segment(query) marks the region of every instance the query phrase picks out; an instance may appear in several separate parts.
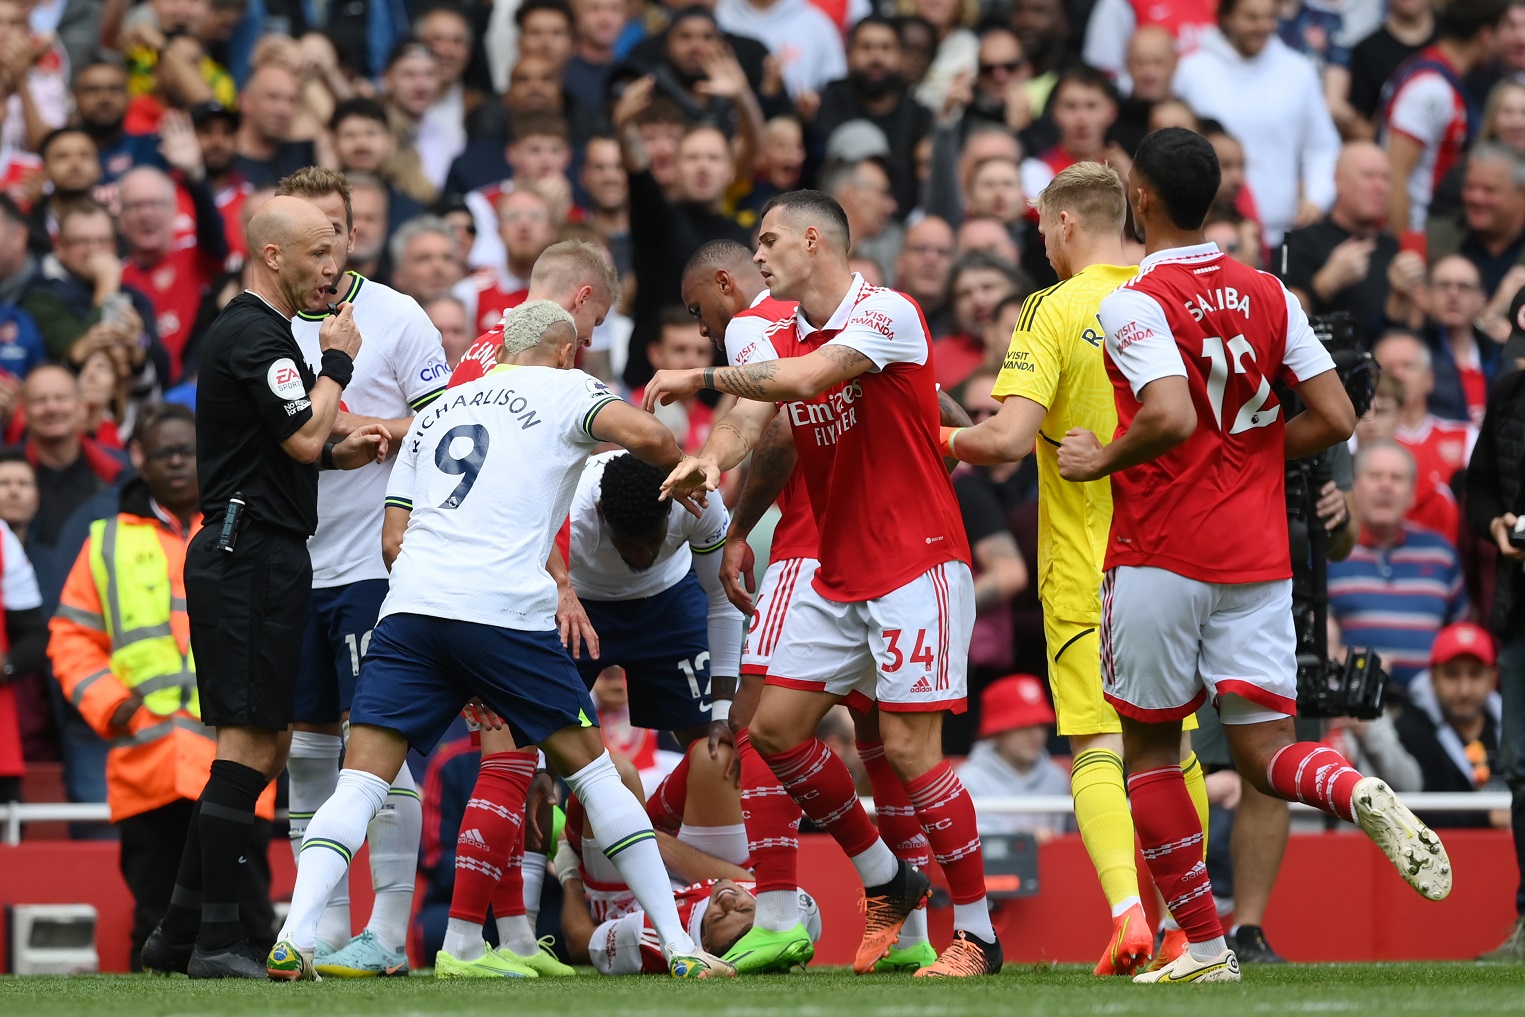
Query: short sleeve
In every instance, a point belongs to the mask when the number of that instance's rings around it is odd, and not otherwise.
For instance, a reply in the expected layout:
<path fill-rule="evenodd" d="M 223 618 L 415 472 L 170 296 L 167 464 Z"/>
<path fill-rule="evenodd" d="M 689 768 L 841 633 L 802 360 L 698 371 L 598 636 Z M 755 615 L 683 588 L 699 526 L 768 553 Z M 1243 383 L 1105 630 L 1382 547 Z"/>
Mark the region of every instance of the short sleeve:
<path fill-rule="evenodd" d="M 0 548 L 3 548 L 4 568 L 0 581 L 0 597 L 6 610 L 18 611 L 39 608 L 43 603 L 35 571 L 19 540 L 7 524 L 0 522 Z"/>
<path fill-rule="evenodd" d="M 766 333 L 772 323 L 762 317 L 749 315 L 734 318 L 727 327 L 725 334 L 725 346 L 727 359 L 731 366 L 740 367 L 776 359 L 778 355 Z"/>
<path fill-rule="evenodd" d="M 896 363 L 925 364 L 930 356 L 930 341 L 922 325 L 919 312 L 906 298 L 888 291 L 881 291 L 861 301 L 853 310 L 845 326 L 827 345 L 842 345 L 857 351 L 873 362 L 875 371 L 882 371 Z"/>
<path fill-rule="evenodd" d="M 1133 289 L 1121 288 L 1102 299 L 1099 315 L 1105 332 L 1107 356 L 1128 381 L 1135 398 L 1151 382 L 1164 377 L 1186 377 L 1186 369 L 1163 309 L 1157 301 Z"/>
<path fill-rule="evenodd" d="M 414 413 L 444 391 L 451 373 L 442 347 L 440 334 L 420 307 L 415 304 L 408 309 L 399 342 L 393 355 L 394 372 L 405 399 Z"/>
<path fill-rule="evenodd" d="M 1334 368 L 1334 363 L 1330 355 L 1314 334 L 1299 300 L 1289 291 L 1284 290 L 1288 314 L 1287 337 L 1283 359 L 1283 369 L 1290 374 L 1289 382 L 1299 384 Z"/>
<path fill-rule="evenodd" d="M 1393 101 L 1388 118 L 1388 128 L 1409 136 L 1427 147 L 1439 144 L 1456 115 L 1455 94 L 1449 84 L 1437 73 L 1421 73 L 1410 79 L 1398 92 Z"/>
<path fill-rule="evenodd" d="M 600 443 L 601 439 L 595 436 L 592 430 L 598 414 L 610 404 L 622 401 L 604 382 L 579 370 L 570 371 L 573 398 L 569 402 L 572 412 L 571 440 L 579 444 L 592 445 Z"/>
<path fill-rule="evenodd" d="M 233 376 L 255 403 L 265 427 L 277 441 L 283 441 L 304 426 L 312 416 L 312 405 L 309 398 L 305 364 L 289 334 L 289 327 L 267 315 L 260 314 L 248 331 L 249 342 L 235 348 L 229 363 Z M 283 328 L 287 329 L 288 335 L 280 334 Z"/>
<path fill-rule="evenodd" d="M 418 459 L 422 444 L 422 433 L 419 421 L 415 419 L 403 441 L 389 477 L 385 497 L 385 506 L 399 508 L 412 511 Z"/>
<path fill-rule="evenodd" d="M 1053 405 L 1064 363 L 1061 338 L 1055 331 L 1055 316 L 1041 310 L 1042 294 L 1034 294 L 1025 301 L 991 396 L 999 400 L 1015 395 L 1029 399 L 1047 409 Z"/>

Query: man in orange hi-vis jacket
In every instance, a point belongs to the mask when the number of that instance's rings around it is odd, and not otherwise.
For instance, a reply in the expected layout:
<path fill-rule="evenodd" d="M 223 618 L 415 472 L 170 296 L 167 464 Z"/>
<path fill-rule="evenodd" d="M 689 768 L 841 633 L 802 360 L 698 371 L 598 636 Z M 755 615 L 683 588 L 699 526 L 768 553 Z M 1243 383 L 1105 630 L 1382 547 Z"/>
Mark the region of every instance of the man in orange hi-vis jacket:
<path fill-rule="evenodd" d="M 50 628 L 48 652 L 64 693 L 87 721 L 111 746 L 107 759 L 107 801 L 121 840 L 120 868 L 135 900 L 131 961 L 137 971 L 142 944 L 170 902 L 180 855 L 195 803 L 205 783 L 216 752 L 211 730 L 201 724 L 194 663 L 191 656 L 183 577 L 186 544 L 200 526 L 194 418 L 186 408 L 168 405 L 145 421 L 130 451 L 140 475 L 122 487 L 118 514 L 95 522 L 70 572 Z M 266 852 L 270 830 L 266 821 L 246 864 L 241 912 L 249 941 L 268 945 L 274 933 Z M 258 814 L 267 821 L 273 818 L 274 785 L 260 798 Z"/>

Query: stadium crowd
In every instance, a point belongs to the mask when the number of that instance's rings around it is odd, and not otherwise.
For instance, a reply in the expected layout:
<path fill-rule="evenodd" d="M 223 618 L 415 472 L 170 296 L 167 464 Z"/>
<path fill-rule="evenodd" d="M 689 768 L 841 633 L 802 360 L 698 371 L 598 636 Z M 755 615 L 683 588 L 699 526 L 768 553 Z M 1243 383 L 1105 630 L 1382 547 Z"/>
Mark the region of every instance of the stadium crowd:
<path fill-rule="evenodd" d="M 578 365 L 638 406 L 654 373 L 727 363 L 684 291 L 684 265 L 713 240 L 753 246 L 762 207 L 781 192 L 818 187 L 846 211 L 854 272 L 915 298 L 932 337 L 937 383 L 975 424 L 999 411 L 992 390 L 1027 298 L 1057 283 L 1030 202 L 1067 166 L 1104 161 L 1124 177 L 1146 133 L 1183 126 L 1210 140 L 1224 172 L 1205 232 L 1232 258 L 1280 277 L 1310 315 L 1346 313 L 1382 377 L 1326 502 L 1339 559 L 1329 565 L 1332 645 L 1376 649 L 1392 674 L 1387 717 L 1329 722 L 1313 733 L 1401 791 L 1513 791 L 1514 813 L 1432 815 L 1429 823 L 1510 826 L 1525 858 L 1525 576 L 1508 540 L 1525 499 L 1525 0 L 1219 0 L 764 0 L 669 5 L 632 0 L 308 4 L 271 0 L 0 0 L 0 596 L 5 616 L 0 701 L 0 801 L 20 799 L 28 764 L 61 763 L 68 800 L 111 803 L 114 828 L 79 826 L 76 836 L 121 836 L 124 875 L 171 865 L 212 755 L 209 741 L 152 784 L 156 759 L 112 760 L 127 733 L 147 745 L 140 709 L 173 721 L 161 736 L 195 743 L 193 683 L 104 695 L 98 677 L 144 665 L 111 651 L 122 608 L 100 585 L 120 532 L 148 544 L 175 586 L 198 507 L 193 410 L 202 335 L 246 283 L 249 220 L 291 174 L 316 165 L 344 174 L 354 238 L 347 268 L 417 302 L 445 356 L 415 387 L 434 391 L 508 311 L 536 296 L 535 265 L 552 246 L 582 241 L 603 255 L 620 299 L 596 322 Z M 1055 735 L 1039 584 L 1039 483 L 1031 457 L 1020 464 L 957 467 L 952 478 L 975 567 L 968 712 L 946 718 L 942 745 L 976 795 L 1067 794 L 1069 745 Z M 422 940 L 439 950 L 458 873 L 457 837 L 477 777 L 477 749 L 463 726 L 414 770 L 422 799 Z M 647 729 L 635 652 L 622 668 L 589 669 L 605 738 L 648 794 L 708 735 L 704 723 Z M 700 562 L 725 524 L 699 520 L 683 538 L 706 589 L 685 602 L 697 654 L 721 654 L 715 633 L 741 622 Z M 1214 812 L 1285 827 L 1206 737 L 1197 743 Z M 734 399 L 707 391 L 654 409 L 683 451 L 697 452 Z M 729 780 L 704 762 L 686 799 L 693 829 L 735 831 L 741 808 L 702 784 Z M 675 871 L 688 883 L 746 878 L 739 853 L 712 832 Z M 590 930 L 609 915 L 594 872 L 574 861 L 556 875 L 592 903 L 563 906 L 562 929 Z M 866 794 L 875 786 L 844 708 L 821 725 Z M 271 942 L 267 871 L 252 865 L 248 940 Z M 1064 818 L 988 816 L 983 832 L 1063 834 Z M 1240 838 L 1221 837 L 1213 881 L 1230 904 Z M 579 581 L 577 516 L 573 517 L 571 577 L 602 633 L 596 581 Z M 524 854 L 524 888 L 543 882 L 554 837 Z M 170 898 L 139 899 L 135 955 Z M 598 519 L 612 531 L 650 535 L 650 519 L 620 520 L 611 505 Z M 1245 943 L 1258 935 L 1253 892 L 1239 887 Z M 777 511 L 751 530 L 760 573 Z M 185 651 L 184 607 L 156 624 Z M 1525 919 L 1496 956 L 1525 961 Z M 259 838 L 272 836 L 273 791 L 260 802 Z M 708 907 L 717 925 L 733 900 L 717 888 Z M 745 471 L 734 471 L 720 490 L 734 507 Z M 739 934 L 705 929 L 704 943 L 733 943 Z M 613 971 L 643 958 L 591 957 Z M 690 817 L 681 801 L 669 813 L 673 833 Z"/>

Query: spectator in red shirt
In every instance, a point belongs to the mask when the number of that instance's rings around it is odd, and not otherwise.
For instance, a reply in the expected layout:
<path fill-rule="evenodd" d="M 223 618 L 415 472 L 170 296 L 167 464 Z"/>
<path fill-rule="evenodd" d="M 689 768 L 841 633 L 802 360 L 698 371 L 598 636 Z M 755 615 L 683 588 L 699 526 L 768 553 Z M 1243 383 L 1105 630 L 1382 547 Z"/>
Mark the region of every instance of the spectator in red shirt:
<path fill-rule="evenodd" d="M 1398 425 L 1393 437 L 1396 442 L 1406 448 L 1415 459 L 1419 477 L 1429 476 L 1439 485 L 1449 487 L 1454 476 L 1468 461 L 1474 436 L 1473 428 L 1465 422 L 1441 419 L 1429 410 L 1428 403 L 1434 384 L 1431 349 L 1409 332 L 1392 332 L 1380 339 L 1372 351 L 1383 373 L 1392 375 L 1402 383 L 1405 397 L 1399 406 Z"/>
<path fill-rule="evenodd" d="M 506 250 L 506 260 L 491 275 L 469 276 L 456 286 L 453 292 L 468 309 L 472 326 L 479 334 L 493 328 L 505 311 L 523 302 L 528 291 L 528 281 L 535 262 L 556 237 L 550 209 L 544 198 L 529 188 L 509 190 L 498 202 L 498 234 Z"/>
<path fill-rule="evenodd" d="M 1059 143 L 1023 162 L 1022 187 L 1030 195 L 1035 196 L 1063 169 L 1078 162 L 1104 160 L 1108 132 L 1117 117 L 1119 100 L 1116 87 L 1103 73 L 1083 65 L 1077 65 L 1062 73 L 1053 89 L 1049 113 L 1059 132 Z M 1035 209 L 1031 217 L 1036 221 Z"/>
<path fill-rule="evenodd" d="M 1434 472 L 1421 472 L 1416 477 L 1414 503 L 1405 516 L 1408 521 L 1444 535 L 1454 543 L 1459 541 L 1460 509 L 1448 484 L 1438 482 Z M 1396 374 L 1384 373 L 1380 377 L 1370 410 L 1357 424 L 1355 435 L 1357 449 L 1381 442 L 1397 442 L 1401 407 L 1408 397 L 1406 387 Z"/>
<path fill-rule="evenodd" d="M 1428 411 L 1441 419 L 1466 421 L 1475 427 L 1481 422 L 1489 390 L 1500 363 L 1500 346 L 1476 326 L 1487 300 L 1479 270 L 1473 262 L 1459 254 L 1437 259 L 1430 271 L 1430 317 L 1426 338 L 1432 363 L 1433 388 L 1427 399 Z"/>
<path fill-rule="evenodd" d="M 171 383 L 182 374 L 182 357 L 206 289 L 223 270 L 228 254 L 225 225 L 208 183 L 199 145 L 185 115 L 169 112 L 161 124 L 166 155 L 178 169 L 194 208 L 197 227 L 194 247 L 175 247 L 176 188 L 173 180 L 157 169 L 142 167 L 130 171 L 121 181 L 121 230 L 128 252 L 123 271 L 123 282 L 146 294 L 154 306 L 156 330 L 170 357 Z"/>

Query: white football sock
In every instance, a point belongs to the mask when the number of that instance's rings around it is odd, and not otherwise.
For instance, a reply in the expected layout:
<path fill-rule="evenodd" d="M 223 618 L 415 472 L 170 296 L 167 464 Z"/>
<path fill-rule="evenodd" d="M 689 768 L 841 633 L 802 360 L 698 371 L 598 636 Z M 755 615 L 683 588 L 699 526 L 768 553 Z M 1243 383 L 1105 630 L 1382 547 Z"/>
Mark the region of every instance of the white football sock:
<path fill-rule="evenodd" d="M 299 949 L 314 949 L 317 941 L 319 920 L 334 888 L 346 877 L 352 856 L 364 842 L 367 826 L 385 801 L 389 787 L 388 781 L 362 771 L 347 769 L 341 771 L 333 794 L 310 821 L 304 841 L 303 864 L 299 867 L 289 913 L 279 938 L 293 942 Z"/>
<path fill-rule="evenodd" d="M 484 955 L 487 946 L 483 938 L 481 925 L 464 919 L 448 918 L 447 929 L 442 949 L 456 959 L 470 962 Z"/>
<path fill-rule="evenodd" d="M 498 936 L 499 946 L 523 957 L 534 956 L 539 950 L 539 945 L 534 935 L 534 930 L 525 914 L 495 919 Z"/>
<path fill-rule="evenodd" d="M 1200 961 L 1208 961 L 1215 958 L 1228 948 L 1225 938 L 1221 935 L 1211 940 L 1200 943 L 1188 943 L 1188 950 L 1193 958 Z"/>
<path fill-rule="evenodd" d="M 755 926 L 771 932 L 784 932 L 792 928 L 802 920 L 798 892 L 793 890 L 758 892 L 754 922 Z"/>
<path fill-rule="evenodd" d="M 369 858 L 375 898 L 367 928 L 387 951 L 398 952 L 404 949 L 414 894 L 422 829 L 422 809 L 420 796 L 408 766 L 405 762 L 390 789 L 383 807 L 368 827 Z"/>
<path fill-rule="evenodd" d="M 860 879 L 865 887 L 874 887 L 887 883 L 895 877 L 898 871 L 899 861 L 882 839 L 876 839 L 868 849 L 850 858 L 858 872 Z"/>
<path fill-rule="evenodd" d="M 651 823 L 641 803 L 622 782 L 608 752 L 604 750 L 598 758 L 566 778 L 567 784 L 580 801 L 591 825 L 609 857 L 636 898 L 662 942 L 664 955 L 693 953 L 696 947 L 679 917 Z"/>
<path fill-rule="evenodd" d="M 538 918 L 548 862 L 547 854 L 539 852 L 525 851 L 523 855 L 522 872 L 526 918 L 532 931 L 538 927 Z"/>
<path fill-rule="evenodd" d="M 966 904 L 954 904 L 954 929 L 961 929 L 978 937 L 987 943 L 995 941 L 995 934 L 990 919 L 987 898 L 982 897 L 977 901 Z"/>
<path fill-rule="evenodd" d="M 304 731 L 293 731 L 287 765 L 289 785 L 289 821 L 292 850 L 299 867 L 301 863 L 301 843 L 313 815 L 332 795 L 337 784 L 343 751 L 343 741 L 340 736 Z M 351 940 L 351 929 L 349 884 L 347 877 L 338 882 L 319 921 L 318 941 L 328 948 L 337 949 Z"/>

